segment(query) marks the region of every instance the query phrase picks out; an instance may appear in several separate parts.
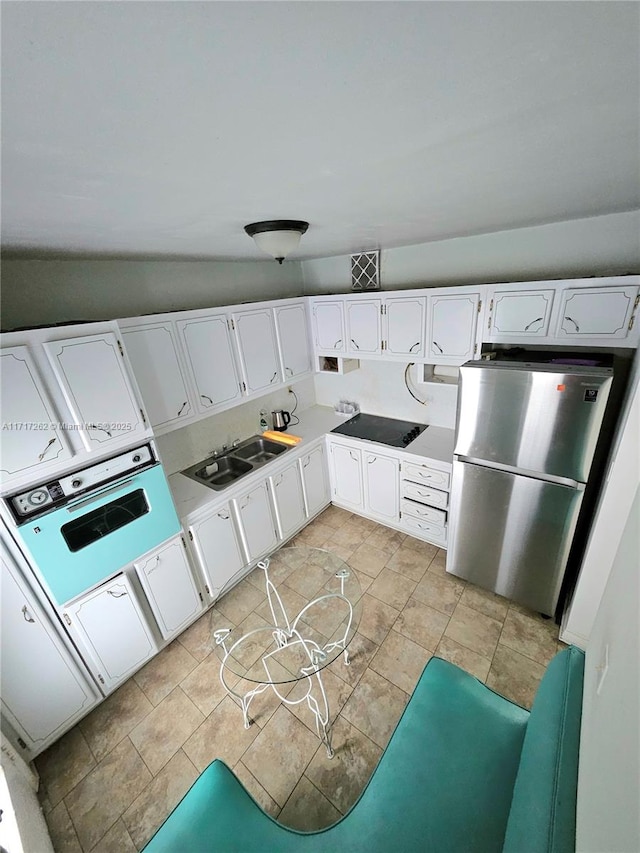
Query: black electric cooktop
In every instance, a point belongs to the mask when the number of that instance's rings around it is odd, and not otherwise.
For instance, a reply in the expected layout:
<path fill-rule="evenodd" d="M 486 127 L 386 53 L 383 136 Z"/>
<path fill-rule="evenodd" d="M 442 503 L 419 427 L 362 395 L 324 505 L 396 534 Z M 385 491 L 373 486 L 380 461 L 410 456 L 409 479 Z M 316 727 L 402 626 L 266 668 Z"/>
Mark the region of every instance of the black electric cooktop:
<path fill-rule="evenodd" d="M 376 442 L 395 447 L 405 447 L 426 429 L 427 425 L 377 416 L 363 413 L 359 413 L 331 431 L 333 433 Z"/>

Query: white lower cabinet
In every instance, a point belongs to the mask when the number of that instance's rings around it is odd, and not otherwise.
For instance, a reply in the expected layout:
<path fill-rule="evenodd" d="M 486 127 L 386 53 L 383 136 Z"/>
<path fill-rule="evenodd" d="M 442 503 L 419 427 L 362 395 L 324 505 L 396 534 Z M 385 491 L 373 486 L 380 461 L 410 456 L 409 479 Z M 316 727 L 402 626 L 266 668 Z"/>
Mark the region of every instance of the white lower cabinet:
<path fill-rule="evenodd" d="M 3 546 L 2 551 L 1 638 L 2 654 L 0 659 L 2 691 L 1 701 L 2 713 L 19 737 L 18 745 L 29 752 L 27 760 L 41 752 L 86 714 L 102 698 L 85 670 L 74 656 L 71 649 L 33 594 Z"/>
<path fill-rule="evenodd" d="M 364 508 L 362 474 L 362 456 L 361 451 L 350 446 L 331 441 L 329 446 L 330 450 L 331 479 L 332 487 L 332 498 L 339 504 L 360 510 Z"/>
<path fill-rule="evenodd" d="M 312 518 L 322 509 L 330 503 L 330 496 L 324 447 L 320 445 L 299 460 L 305 501 L 306 512 L 307 518 Z"/>
<path fill-rule="evenodd" d="M 299 528 L 305 523 L 306 515 L 300 471 L 297 461 L 295 461 L 277 474 L 270 477 L 269 484 L 273 498 L 279 538 L 286 541 Z"/>
<path fill-rule="evenodd" d="M 182 536 L 177 536 L 134 563 L 136 571 L 164 639 L 169 639 L 194 620 L 204 606 L 202 596 L 197 587 L 190 568 L 185 542 Z"/>
<path fill-rule="evenodd" d="M 189 524 L 188 530 L 205 582 L 205 590 L 212 600 L 217 599 L 228 583 L 246 563 L 240 539 L 229 502 L 217 506 L 211 513 Z"/>
<path fill-rule="evenodd" d="M 400 463 L 398 458 L 365 451 L 363 456 L 365 510 L 384 521 L 399 522 L 399 471 Z"/>
<path fill-rule="evenodd" d="M 87 665 L 93 670 L 105 693 L 110 692 L 159 651 L 128 578 L 121 574 L 65 606 L 63 615 L 70 631 L 87 653 Z"/>
<path fill-rule="evenodd" d="M 271 509 L 266 482 L 262 482 L 233 501 L 237 512 L 245 548 L 245 563 L 251 563 L 274 549 L 278 542 L 273 515 Z"/>

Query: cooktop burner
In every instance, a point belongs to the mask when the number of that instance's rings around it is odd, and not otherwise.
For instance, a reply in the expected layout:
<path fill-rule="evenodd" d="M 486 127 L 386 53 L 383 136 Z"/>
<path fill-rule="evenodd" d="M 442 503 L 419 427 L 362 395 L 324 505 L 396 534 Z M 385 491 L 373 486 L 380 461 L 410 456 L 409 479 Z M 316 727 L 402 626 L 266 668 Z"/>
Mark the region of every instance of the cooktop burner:
<path fill-rule="evenodd" d="M 344 423 L 332 430 L 333 433 L 376 442 L 395 447 L 405 447 L 426 429 L 427 425 L 409 422 L 367 414 L 359 413 Z"/>

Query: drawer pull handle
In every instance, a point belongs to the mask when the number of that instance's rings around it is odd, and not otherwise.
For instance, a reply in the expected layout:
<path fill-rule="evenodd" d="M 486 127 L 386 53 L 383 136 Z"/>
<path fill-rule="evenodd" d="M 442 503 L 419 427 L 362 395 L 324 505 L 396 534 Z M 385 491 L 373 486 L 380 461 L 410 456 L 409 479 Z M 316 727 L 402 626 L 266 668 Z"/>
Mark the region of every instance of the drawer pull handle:
<path fill-rule="evenodd" d="M 22 608 L 22 613 L 25 620 L 29 623 L 34 623 L 35 619 L 29 614 L 26 604 Z"/>
<path fill-rule="evenodd" d="M 127 594 L 126 590 L 122 591 L 118 593 L 112 590 L 107 590 L 107 593 L 111 596 L 115 598 L 120 598 L 127 595 Z"/>
<path fill-rule="evenodd" d="M 223 520 L 227 520 L 229 519 L 229 515 L 228 513 L 226 514 L 223 512 L 219 512 L 216 516 Z"/>

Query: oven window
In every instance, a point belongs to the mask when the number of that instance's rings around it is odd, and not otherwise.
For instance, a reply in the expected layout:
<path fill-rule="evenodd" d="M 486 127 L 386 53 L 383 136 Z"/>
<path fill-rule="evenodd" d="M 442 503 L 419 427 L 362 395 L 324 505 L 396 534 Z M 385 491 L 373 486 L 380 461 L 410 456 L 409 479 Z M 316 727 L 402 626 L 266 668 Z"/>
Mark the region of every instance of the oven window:
<path fill-rule="evenodd" d="M 149 512 L 149 507 L 143 489 L 137 489 L 62 526 L 61 531 L 70 551 L 76 552 L 98 540 L 116 531 Z"/>

